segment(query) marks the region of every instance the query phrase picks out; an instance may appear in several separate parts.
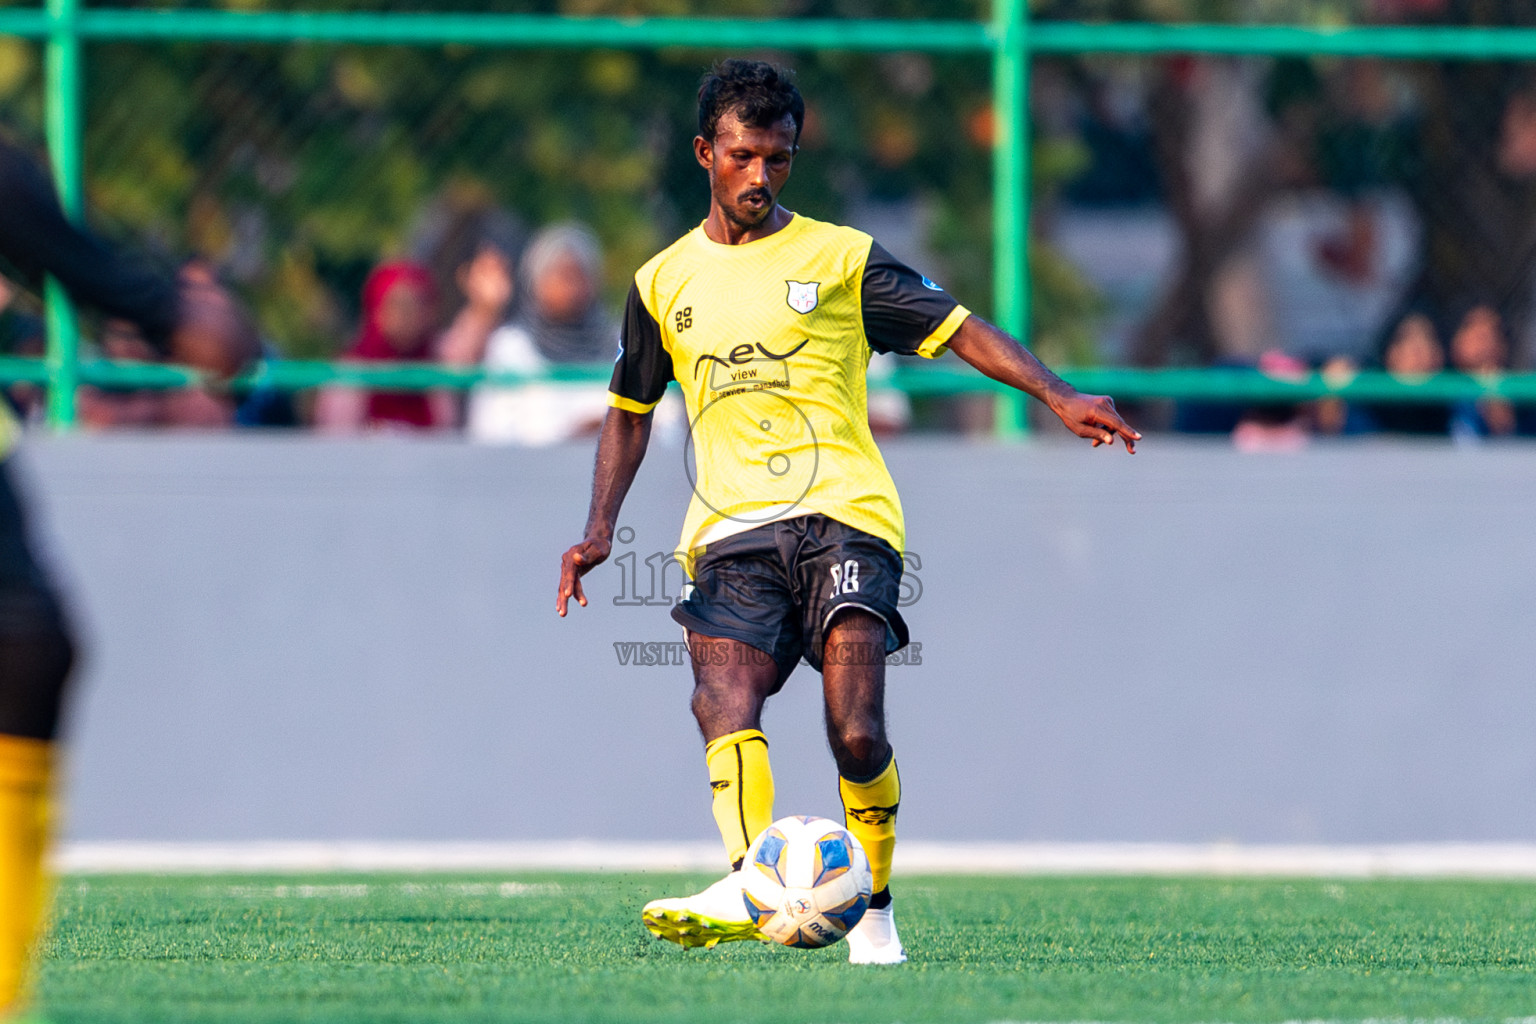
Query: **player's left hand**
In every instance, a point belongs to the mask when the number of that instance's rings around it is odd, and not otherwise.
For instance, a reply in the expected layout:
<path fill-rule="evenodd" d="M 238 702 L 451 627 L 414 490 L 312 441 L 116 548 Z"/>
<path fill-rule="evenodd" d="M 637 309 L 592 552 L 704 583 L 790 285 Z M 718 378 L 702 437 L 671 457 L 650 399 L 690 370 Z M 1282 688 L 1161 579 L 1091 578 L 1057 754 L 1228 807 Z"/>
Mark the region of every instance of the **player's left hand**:
<path fill-rule="evenodd" d="M 1090 439 L 1094 447 L 1113 444 L 1117 435 L 1122 438 L 1128 453 L 1135 454 L 1135 444 L 1143 436 L 1124 421 L 1115 408 L 1113 399 L 1107 396 L 1088 395 L 1073 391 L 1048 396 L 1047 404 L 1069 429 L 1079 437 Z"/>

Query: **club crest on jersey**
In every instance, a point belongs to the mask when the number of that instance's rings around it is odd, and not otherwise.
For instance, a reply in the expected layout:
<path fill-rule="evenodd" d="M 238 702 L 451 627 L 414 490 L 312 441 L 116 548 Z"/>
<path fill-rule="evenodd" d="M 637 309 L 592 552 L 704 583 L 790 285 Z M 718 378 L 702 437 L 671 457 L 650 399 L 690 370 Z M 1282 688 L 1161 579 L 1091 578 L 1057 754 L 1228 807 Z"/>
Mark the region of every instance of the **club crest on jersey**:
<path fill-rule="evenodd" d="M 790 280 L 786 281 L 788 287 L 787 304 L 798 313 L 805 314 L 815 309 L 818 304 L 818 291 L 820 282 L 800 282 Z"/>

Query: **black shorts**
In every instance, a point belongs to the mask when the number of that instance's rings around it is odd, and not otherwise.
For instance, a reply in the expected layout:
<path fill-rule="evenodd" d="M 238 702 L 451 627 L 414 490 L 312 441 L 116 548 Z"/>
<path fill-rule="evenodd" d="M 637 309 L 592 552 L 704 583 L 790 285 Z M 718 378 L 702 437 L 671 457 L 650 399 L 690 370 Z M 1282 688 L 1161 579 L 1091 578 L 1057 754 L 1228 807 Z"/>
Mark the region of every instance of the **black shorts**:
<path fill-rule="evenodd" d="M 735 639 L 771 656 L 786 676 L 803 656 L 815 670 L 822 671 L 826 628 L 844 608 L 862 608 L 886 622 L 886 655 L 908 644 L 908 629 L 897 607 L 904 560 L 888 542 L 818 513 L 764 525 L 708 545 L 695 562 L 693 584 L 688 597 L 674 608 L 671 616 L 688 630 L 706 636 Z"/>

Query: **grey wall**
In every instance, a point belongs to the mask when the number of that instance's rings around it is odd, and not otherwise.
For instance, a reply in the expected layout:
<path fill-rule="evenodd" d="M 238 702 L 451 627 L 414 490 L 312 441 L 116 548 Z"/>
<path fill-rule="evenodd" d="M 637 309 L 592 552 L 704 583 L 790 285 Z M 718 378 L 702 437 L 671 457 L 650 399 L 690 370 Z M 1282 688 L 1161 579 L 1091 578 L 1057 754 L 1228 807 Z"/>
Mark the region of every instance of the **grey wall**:
<path fill-rule="evenodd" d="M 1046 443 L 1018 448 L 917 441 L 888 445 L 888 461 L 903 492 L 923 596 L 907 613 L 923 662 L 890 670 L 890 714 L 904 779 L 903 835 L 922 839 L 1386 841 L 1536 839 L 1536 694 L 1533 690 L 1536 450 L 1343 445 L 1270 458 L 1153 438 L 1136 457 Z M 69 833 L 76 839 L 376 838 L 381 839 L 700 838 L 713 835 L 699 741 L 687 713 L 688 680 L 682 667 L 620 667 L 612 643 L 677 639 L 664 607 L 614 607 L 620 570 L 604 566 L 588 578 L 593 603 L 562 622 L 552 612 L 558 557 L 584 520 L 592 449 L 496 450 L 446 442 L 132 438 L 32 442 L 20 462 L 92 648 L 75 715 Z M 819 725 L 817 677 L 803 666 L 768 712 L 781 812 L 836 813 L 835 782 Z M 640 556 L 673 547 L 687 493 L 680 449 L 652 453 L 623 516 Z"/>

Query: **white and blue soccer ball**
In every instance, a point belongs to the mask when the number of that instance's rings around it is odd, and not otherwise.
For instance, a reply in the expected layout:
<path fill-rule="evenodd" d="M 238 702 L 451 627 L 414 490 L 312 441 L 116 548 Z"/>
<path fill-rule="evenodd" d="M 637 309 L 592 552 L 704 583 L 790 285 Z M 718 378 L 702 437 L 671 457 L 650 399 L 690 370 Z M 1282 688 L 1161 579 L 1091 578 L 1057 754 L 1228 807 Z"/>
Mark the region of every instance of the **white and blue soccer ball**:
<path fill-rule="evenodd" d="M 872 893 L 872 879 L 867 856 L 857 839 L 840 825 L 825 818 L 793 815 L 774 822 L 750 845 L 743 863 L 743 898 L 749 915 L 763 935 L 779 944 L 801 948 L 820 948 L 842 940 L 864 915 Z"/>

